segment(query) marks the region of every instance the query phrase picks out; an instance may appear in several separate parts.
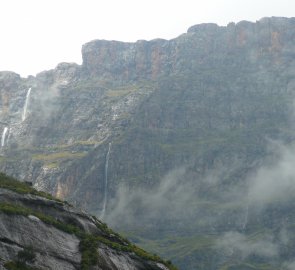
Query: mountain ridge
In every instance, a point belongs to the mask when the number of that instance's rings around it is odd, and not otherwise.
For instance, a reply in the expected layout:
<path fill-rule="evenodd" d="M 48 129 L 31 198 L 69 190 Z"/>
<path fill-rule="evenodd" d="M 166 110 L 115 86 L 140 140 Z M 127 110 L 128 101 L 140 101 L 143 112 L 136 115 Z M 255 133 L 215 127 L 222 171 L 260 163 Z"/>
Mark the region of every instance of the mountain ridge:
<path fill-rule="evenodd" d="M 99 216 L 103 210 L 106 197 L 105 221 L 118 230 L 124 232 L 149 249 L 154 246 L 183 269 L 240 269 L 261 269 L 263 263 L 268 270 L 291 262 L 293 256 L 279 236 L 283 233 L 277 224 L 282 223 L 292 233 L 293 216 L 286 204 L 270 205 L 263 190 L 270 190 L 274 194 L 282 191 L 278 187 L 271 189 L 276 181 L 266 173 L 267 164 L 271 162 L 278 172 L 283 165 L 279 162 L 292 155 L 294 138 L 293 112 L 295 64 L 294 60 L 295 18 L 264 18 L 254 23 L 243 21 L 239 23 L 221 27 L 214 24 L 204 24 L 190 27 L 188 32 L 172 40 L 157 40 L 128 43 L 109 41 L 93 41 L 84 45 L 82 51 L 83 65 L 60 63 L 56 69 L 39 73 L 36 77 L 21 78 L 13 73 L 0 73 L 0 120 L 4 144 L 1 148 L 0 170 L 20 179 L 32 181 L 35 187 L 64 199 Z M 268 253 L 262 253 L 256 247 L 265 242 L 274 248 Z M 282 172 L 283 187 L 293 190 Z M 272 220 L 272 216 L 279 211 L 276 224 Z M 21 120 L 27 103 L 26 118 Z M 275 256 L 276 260 L 270 260 L 270 254 Z M 182 249 L 185 240 L 188 248 Z M 231 237 L 237 241 L 229 244 Z M 279 255 L 280 247 L 285 253 Z M 279 141 L 279 148 L 273 141 Z M 264 178 L 270 179 L 270 184 Z"/>

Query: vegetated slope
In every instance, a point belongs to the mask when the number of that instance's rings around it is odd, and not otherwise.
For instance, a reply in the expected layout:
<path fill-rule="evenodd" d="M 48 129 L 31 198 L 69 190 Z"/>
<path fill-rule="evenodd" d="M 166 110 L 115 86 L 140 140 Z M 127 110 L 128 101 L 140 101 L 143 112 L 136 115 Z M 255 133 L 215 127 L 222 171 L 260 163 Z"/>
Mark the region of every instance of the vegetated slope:
<path fill-rule="evenodd" d="M 155 255 L 151 255 L 134 245 L 109 229 L 106 225 L 95 218 L 77 210 L 68 204 L 53 198 L 48 194 L 36 191 L 25 183 L 21 183 L 1 173 L 0 178 L 0 224 L 1 228 L 0 239 L 0 269 L 7 269 L 117 269 L 177 269 L 169 263 L 163 261 Z"/>
<path fill-rule="evenodd" d="M 292 169 L 294 132 L 293 118 L 294 82 L 294 54 L 295 22 L 293 18 L 265 18 L 255 23 L 243 22 L 222 27 L 212 24 L 195 25 L 187 33 L 169 41 L 164 40 L 142 41 L 131 43 L 97 40 L 85 44 L 82 50 L 83 66 L 64 63 L 49 71 L 24 79 L 12 73 L 1 73 L 1 117 L 4 139 L 2 148 L 1 169 L 22 179 L 32 179 L 36 187 L 66 199 L 98 215 L 104 213 L 103 218 L 116 228 L 123 231 L 139 243 L 152 250 L 156 248 L 160 253 L 173 260 L 183 269 L 273 269 L 292 267 L 293 224 L 292 203 L 293 180 L 294 173 Z M 31 89 L 26 118 L 22 118 L 29 88 Z"/>

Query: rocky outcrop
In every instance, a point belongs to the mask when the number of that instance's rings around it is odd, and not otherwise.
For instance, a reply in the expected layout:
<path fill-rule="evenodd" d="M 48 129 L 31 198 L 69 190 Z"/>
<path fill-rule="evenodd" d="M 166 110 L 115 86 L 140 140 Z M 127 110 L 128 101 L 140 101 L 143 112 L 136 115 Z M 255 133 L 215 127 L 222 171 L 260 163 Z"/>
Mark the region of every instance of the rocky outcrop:
<path fill-rule="evenodd" d="M 135 43 L 127 43 L 112 41 L 99 40 L 90 42 L 84 45 L 82 49 L 83 66 L 91 76 L 102 76 L 106 78 L 111 78 L 115 76 L 118 81 L 131 81 L 143 79 L 153 80 L 157 78 L 161 75 L 167 75 L 167 72 L 171 72 L 169 65 L 170 58 L 171 42 L 165 40 L 157 39 L 158 40 L 146 41 L 142 40 Z"/>
<path fill-rule="evenodd" d="M 0 269 L 16 269 L 10 267 L 14 264 L 32 269 L 79 269 L 128 270 L 126 269 L 143 270 L 149 269 L 151 270 L 164 269 L 168 270 L 172 265 L 166 267 L 158 257 L 156 260 L 151 260 L 152 256 L 137 248 L 128 241 L 114 233 L 99 221 L 83 212 L 77 210 L 68 204 L 61 202 L 37 192 L 23 184 L 22 184 L 1 174 L 0 179 Z"/>

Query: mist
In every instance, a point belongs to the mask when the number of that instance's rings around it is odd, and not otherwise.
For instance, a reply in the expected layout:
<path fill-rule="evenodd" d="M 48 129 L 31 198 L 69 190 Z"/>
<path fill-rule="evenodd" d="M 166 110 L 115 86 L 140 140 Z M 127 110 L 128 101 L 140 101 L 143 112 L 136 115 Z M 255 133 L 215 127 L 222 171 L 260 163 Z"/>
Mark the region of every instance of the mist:
<path fill-rule="evenodd" d="M 138 217 L 142 215 L 142 213 L 138 213 L 138 209 L 143 209 L 143 215 L 145 220 L 165 220 L 176 219 L 188 215 L 188 208 L 192 202 L 192 199 L 195 195 L 194 189 L 190 183 L 183 181 L 186 169 L 183 167 L 174 170 L 167 174 L 156 188 L 152 189 L 143 188 L 129 189 L 125 186 L 121 185 L 118 190 L 117 196 L 112 200 L 111 204 L 112 212 L 107 216 L 107 221 L 115 225 L 123 220 L 127 224 L 136 224 L 139 222 Z"/>
<path fill-rule="evenodd" d="M 290 270 L 295 270 L 295 261 L 290 261 L 292 262 L 286 262 L 284 265 L 285 269 Z"/>
<path fill-rule="evenodd" d="M 278 256 L 278 252 L 279 248 L 277 244 L 274 243 L 274 236 L 270 235 L 263 236 L 262 239 L 254 240 L 249 239 L 243 234 L 236 232 L 226 232 L 217 242 L 217 248 L 223 251 L 225 256 L 232 256 L 241 259 L 245 259 L 251 255 L 256 255 L 268 258 L 273 258 L 274 256 Z"/>
<path fill-rule="evenodd" d="M 292 198 L 295 191 L 295 145 L 285 145 L 279 142 L 272 142 L 271 145 L 272 160 L 265 165 L 259 168 L 252 178 L 249 181 L 249 189 L 248 193 L 249 199 L 254 206 L 265 207 L 275 202 L 283 202 L 287 201 Z"/>
<path fill-rule="evenodd" d="M 270 261 L 277 259 L 282 262 L 284 269 L 295 270 L 295 262 L 287 260 L 292 236 L 292 225 L 295 220 L 286 210 L 294 208 L 292 202 L 295 190 L 295 146 L 285 144 L 279 141 L 269 141 L 266 157 L 262 160 L 258 161 L 243 179 L 239 179 L 235 184 L 226 185 L 226 180 L 240 170 L 242 166 L 238 158 L 233 157 L 231 162 L 224 164 L 220 163 L 206 172 L 202 177 L 192 177 L 189 166 L 184 166 L 175 169 L 166 174 L 155 188 L 129 188 L 125 185 L 121 185 L 118 192 L 109 205 L 110 211 L 105 220 L 113 227 L 125 231 L 135 231 L 139 236 L 141 231 L 153 238 L 164 235 L 173 237 L 175 230 L 178 234 L 190 236 L 195 234 L 216 235 L 215 241 L 211 248 L 226 258 L 233 258 L 242 261 L 255 257 Z M 257 224 L 264 224 L 262 229 L 257 235 Z M 166 228 L 157 234 L 157 229 L 161 225 Z"/>

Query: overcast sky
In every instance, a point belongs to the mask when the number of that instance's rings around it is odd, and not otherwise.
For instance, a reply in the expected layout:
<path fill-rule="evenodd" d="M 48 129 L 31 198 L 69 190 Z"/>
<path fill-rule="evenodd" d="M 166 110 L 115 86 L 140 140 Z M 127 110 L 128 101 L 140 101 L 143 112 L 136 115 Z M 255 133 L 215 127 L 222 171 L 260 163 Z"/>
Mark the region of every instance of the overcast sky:
<path fill-rule="evenodd" d="M 185 32 L 191 25 L 207 22 L 214 22 L 220 25 L 226 25 L 230 22 L 237 22 L 241 20 L 255 21 L 267 16 L 274 16 L 295 17 L 295 1 L 289 0 L 0 0 L 0 25 L 1 29 L 0 52 L 0 70 L 10 70 L 18 73 L 25 77 L 30 74 L 34 75 L 41 71 L 54 68 L 59 62 L 75 62 L 81 65 L 81 48 L 83 44 L 94 39 L 102 39 L 126 41 L 135 41 L 139 39 L 149 39 L 160 38 L 171 39 Z"/>

